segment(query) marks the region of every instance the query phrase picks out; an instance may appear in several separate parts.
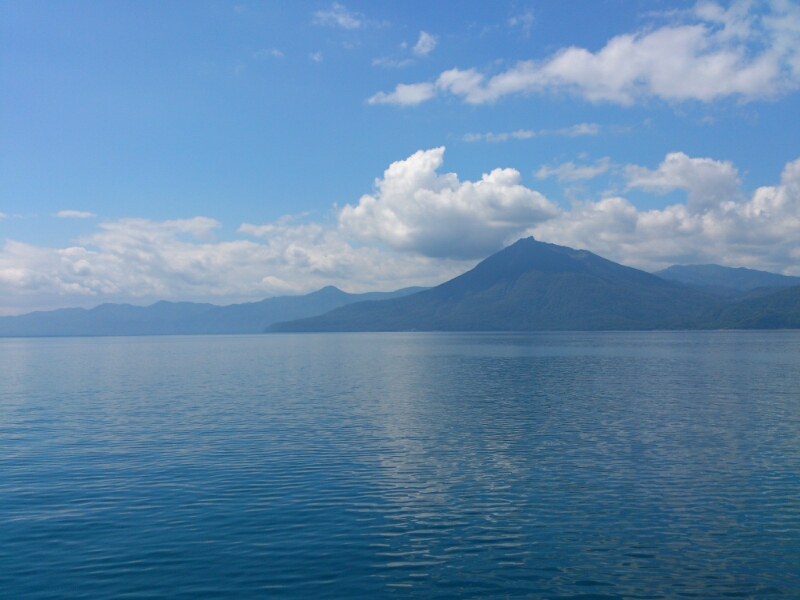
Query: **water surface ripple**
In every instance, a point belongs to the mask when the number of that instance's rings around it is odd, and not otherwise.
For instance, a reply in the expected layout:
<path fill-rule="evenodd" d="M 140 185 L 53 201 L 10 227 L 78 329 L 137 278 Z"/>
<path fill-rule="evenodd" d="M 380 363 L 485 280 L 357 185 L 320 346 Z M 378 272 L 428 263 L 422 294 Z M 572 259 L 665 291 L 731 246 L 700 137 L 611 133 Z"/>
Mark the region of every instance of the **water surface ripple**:
<path fill-rule="evenodd" d="M 5 598 L 660 598 L 800 598 L 800 332 L 673 332 L 667 333 L 441 334 L 351 334 L 0 340 L 0 590 Z"/>

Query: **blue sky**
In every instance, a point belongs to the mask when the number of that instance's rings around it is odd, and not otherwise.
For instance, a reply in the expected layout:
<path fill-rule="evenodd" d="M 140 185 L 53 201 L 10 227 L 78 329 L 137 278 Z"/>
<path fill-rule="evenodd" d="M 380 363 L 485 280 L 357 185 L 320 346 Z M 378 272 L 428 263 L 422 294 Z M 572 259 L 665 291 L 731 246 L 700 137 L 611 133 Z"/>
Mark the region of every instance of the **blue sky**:
<path fill-rule="evenodd" d="M 143 304 L 162 298 L 222 303 L 309 291 L 331 283 L 352 292 L 438 283 L 473 266 L 477 260 L 525 235 L 594 251 L 613 260 L 651 270 L 676 263 L 711 262 L 800 274 L 800 11 L 797 2 L 653 2 L 596 0 L 568 2 L 462 2 L 458 3 L 294 2 L 0 2 L 0 313 L 124 301 Z"/>

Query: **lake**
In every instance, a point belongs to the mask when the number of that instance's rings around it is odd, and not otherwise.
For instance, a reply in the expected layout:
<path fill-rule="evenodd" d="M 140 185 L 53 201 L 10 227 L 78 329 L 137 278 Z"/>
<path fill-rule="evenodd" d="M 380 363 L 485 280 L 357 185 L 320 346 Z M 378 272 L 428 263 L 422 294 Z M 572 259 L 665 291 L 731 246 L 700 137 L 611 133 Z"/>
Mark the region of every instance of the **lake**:
<path fill-rule="evenodd" d="M 0 339 L 0 589 L 6 598 L 637 598 L 800 598 L 800 332 L 687 332 L 472 334 L 425 333 L 14 339 Z"/>

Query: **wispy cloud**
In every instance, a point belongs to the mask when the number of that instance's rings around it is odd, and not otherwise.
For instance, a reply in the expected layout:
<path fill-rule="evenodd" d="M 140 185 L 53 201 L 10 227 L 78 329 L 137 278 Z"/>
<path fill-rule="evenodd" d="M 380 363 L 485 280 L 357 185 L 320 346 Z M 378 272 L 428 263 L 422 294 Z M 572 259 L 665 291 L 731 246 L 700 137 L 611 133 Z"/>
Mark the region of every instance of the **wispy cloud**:
<path fill-rule="evenodd" d="M 482 141 L 493 142 L 504 142 L 513 139 L 523 140 L 532 138 L 537 135 L 535 131 L 531 130 L 520 129 L 512 132 L 494 133 L 490 132 L 482 134 L 478 133 L 471 133 L 465 134 L 462 138 L 463 141 L 470 142 Z"/>
<path fill-rule="evenodd" d="M 435 85 L 428 83 L 420 83 L 416 84 L 399 84 L 392 93 L 379 92 L 371 97 L 366 101 L 369 104 L 417 105 L 435 96 L 436 92 Z"/>
<path fill-rule="evenodd" d="M 253 53 L 253 57 L 258 59 L 277 58 L 284 58 L 284 53 L 275 47 L 270 49 L 261 49 Z"/>
<path fill-rule="evenodd" d="M 610 157 L 605 157 L 596 161 L 594 165 L 577 165 L 571 161 L 555 166 L 542 166 L 535 174 L 536 178 L 543 179 L 554 176 L 561 182 L 572 182 L 582 180 L 590 180 L 608 171 L 611 165 Z"/>
<path fill-rule="evenodd" d="M 596 135 L 600 133 L 600 126 L 595 123 L 580 123 L 567 128 L 558 129 L 554 133 L 569 137 L 576 137 L 584 135 Z"/>
<path fill-rule="evenodd" d="M 476 69 L 453 69 L 442 72 L 434 82 L 410 84 L 430 86 L 432 93 L 425 96 L 389 93 L 375 94 L 387 103 L 412 106 L 440 94 L 452 94 L 470 105 L 492 103 L 511 95 L 552 92 L 573 94 L 591 102 L 606 102 L 629 106 L 653 97 L 670 102 L 696 101 L 709 102 L 734 96 L 743 102 L 773 98 L 800 87 L 800 4 L 775 1 L 765 5 L 753 2 L 738 2 L 725 9 L 715 2 L 701 1 L 690 11 L 677 12 L 670 17 L 671 22 L 661 27 L 615 36 L 596 52 L 573 46 L 561 50 L 542 61 L 524 60 L 501 73 L 491 76 Z"/>
<path fill-rule="evenodd" d="M 339 27 L 350 30 L 357 29 L 363 26 L 364 22 L 364 16 L 357 12 L 348 11 L 344 5 L 334 2 L 329 10 L 317 10 L 314 14 L 313 22 L 319 25 Z"/>
<path fill-rule="evenodd" d="M 437 47 L 438 37 L 423 31 L 421 31 L 417 42 L 410 50 L 413 55 L 419 58 L 424 58 Z M 373 59 L 372 65 L 389 68 L 399 68 L 408 66 L 417 62 L 412 58 L 402 57 L 408 50 L 408 44 L 404 42 L 399 46 L 403 52 L 400 57 L 381 57 Z M 388 94 L 382 94 L 378 93 L 367 101 L 370 103 L 397 103 L 392 100 L 390 101 L 385 98 L 397 98 Z M 415 86 L 419 89 L 429 86 Z"/>
<path fill-rule="evenodd" d="M 528 35 L 535 22 L 534 12 L 531 10 L 526 10 L 528 11 L 510 17 L 507 22 L 510 27 L 514 28 L 519 27 Z"/>
<path fill-rule="evenodd" d="M 81 219 L 92 218 L 96 217 L 97 215 L 93 213 L 74 210 L 62 210 L 58 212 L 53 216 L 60 218 L 77 218 Z"/>
<path fill-rule="evenodd" d="M 387 57 L 380 57 L 372 60 L 372 66 L 377 66 L 389 68 L 399 68 L 411 65 L 415 62 L 413 59 L 395 59 Z"/>
<path fill-rule="evenodd" d="M 315 62 L 319 63 L 323 61 L 323 54 L 320 52 L 314 52 L 309 54 L 309 58 L 314 62 Z"/>
<path fill-rule="evenodd" d="M 494 133 L 490 132 L 486 133 L 470 133 L 466 134 L 462 137 L 462 141 L 471 142 L 483 141 L 492 142 L 504 142 L 513 139 L 529 139 L 537 136 L 556 135 L 560 135 L 570 137 L 575 137 L 583 135 L 598 135 L 601 131 L 603 127 L 595 123 L 581 123 L 570 127 L 553 130 L 549 129 L 544 129 L 537 132 L 533 130 L 521 129 L 512 132 Z"/>
<path fill-rule="evenodd" d="M 424 31 L 421 31 L 417 42 L 411 51 L 417 56 L 422 57 L 427 56 L 430 52 L 434 50 L 438 42 L 438 37 L 430 34 Z"/>

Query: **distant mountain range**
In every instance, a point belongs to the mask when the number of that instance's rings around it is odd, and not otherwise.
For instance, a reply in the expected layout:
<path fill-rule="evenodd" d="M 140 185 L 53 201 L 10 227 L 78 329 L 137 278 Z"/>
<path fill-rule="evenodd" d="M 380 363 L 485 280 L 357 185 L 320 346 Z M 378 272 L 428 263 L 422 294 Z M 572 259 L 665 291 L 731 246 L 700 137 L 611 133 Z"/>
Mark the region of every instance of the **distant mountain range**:
<path fill-rule="evenodd" d="M 800 278 L 762 271 L 744 268 L 733 268 L 712 264 L 702 265 L 675 265 L 668 268 L 654 273 L 661 278 L 680 283 L 702 290 L 722 298 L 733 299 L 740 299 L 751 296 L 760 296 L 787 287 L 800 285 Z"/>
<path fill-rule="evenodd" d="M 784 288 L 792 279 L 777 275 L 764 279 L 772 288 L 752 288 L 758 278 L 773 274 L 720 267 L 667 269 L 670 277 L 693 277 L 691 285 L 620 265 L 589 252 L 540 242 L 527 237 L 481 262 L 472 270 L 437 287 L 401 298 L 351 304 L 315 317 L 274 324 L 267 330 L 271 332 L 445 330 L 450 331 L 613 330 L 744 328 L 800 328 L 800 288 Z M 709 284 L 700 277 L 705 270 L 717 276 Z M 720 285 L 720 281 L 736 284 L 739 288 Z"/>
<path fill-rule="evenodd" d="M 330 286 L 308 295 L 270 298 L 259 302 L 221 306 L 184 302 L 158 302 L 148 307 L 106 303 L 91 309 L 64 309 L 0 318 L 0 337 L 197 334 L 228 334 L 278 332 L 387 331 L 492 331 L 800 328 L 800 278 L 749 269 L 704 265 L 674 266 L 653 274 L 618 264 L 587 251 L 549 244 L 527 237 L 480 262 L 475 268 L 434 288 L 408 288 L 386 293 L 349 294 Z"/>
<path fill-rule="evenodd" d="M 398 297 L 427 289 L 418 287 L 406 288 L 391 292 L 373 292 L 361 294 L 349 294 L 331 286 L 306 295 L 274 297 L 257 302 L 220 306 L 199 303 L 162 301 L 146 307 L 127 304 L 103 304 L 91 309 L 75 308 L 36 312 L 15 316 L 0 317 L 0 337 L 136 335 L 201 334 L 230 334 L 261 333 L 273 323 L 318 315 L 354 302 L 379 300 Z"/>

